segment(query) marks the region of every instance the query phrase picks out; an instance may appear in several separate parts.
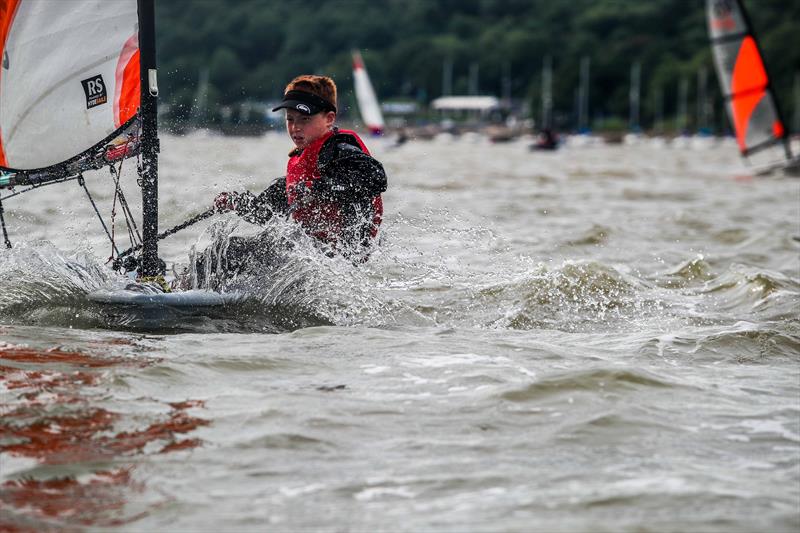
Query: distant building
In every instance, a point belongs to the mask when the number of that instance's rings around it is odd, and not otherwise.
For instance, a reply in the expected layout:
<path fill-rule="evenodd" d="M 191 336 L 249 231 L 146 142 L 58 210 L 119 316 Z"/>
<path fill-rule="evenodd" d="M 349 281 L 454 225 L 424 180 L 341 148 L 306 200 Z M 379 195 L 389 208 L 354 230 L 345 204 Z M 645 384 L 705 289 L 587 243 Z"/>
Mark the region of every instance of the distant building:
<path fill-rule="evenodd" d="M 477 113 L 481 115 L 487 115 L 494 111 L 500 110 L 502 106 L 500 100 L 493 96 L 445 96 L 434 99 L 431 103 L 431 107 L 435 110 L 457 112 L 470 112 Z"/>
<path fill-rule="evenodd" d="M 431 109 L 438 112 L 443 120 L 449 123 L 453 120 L 460 122 L 496 122 L 502 119 L 507 110 L 498 98 L 491 96 L 443 96 L 431 101 Z"/>
<path fill-rule="evenodd" d="M 400 115 L 412 115 L 418 112 L 418 104 L 412 101 L 404 102 L 389 101 L 381 104 L 382 111 L 387 114 Z"/>

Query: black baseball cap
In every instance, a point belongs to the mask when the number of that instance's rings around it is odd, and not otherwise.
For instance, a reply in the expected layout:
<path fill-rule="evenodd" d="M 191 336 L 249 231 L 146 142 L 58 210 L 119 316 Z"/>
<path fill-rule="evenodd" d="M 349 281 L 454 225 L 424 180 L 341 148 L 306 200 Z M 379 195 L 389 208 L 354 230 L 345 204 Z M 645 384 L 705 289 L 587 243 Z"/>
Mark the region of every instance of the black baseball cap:
<path fill-rule="evenodd" d="M 313 115 L 322 111 L 328 111 L 337 112 L 336 107 L 326 100 L 314 94 L 305 91 L 295 90 L 291 90 L 286 92 L 280 105 L 272 109 L 273 112 L 282 109 L 293 109 L 307 115 Z"/>

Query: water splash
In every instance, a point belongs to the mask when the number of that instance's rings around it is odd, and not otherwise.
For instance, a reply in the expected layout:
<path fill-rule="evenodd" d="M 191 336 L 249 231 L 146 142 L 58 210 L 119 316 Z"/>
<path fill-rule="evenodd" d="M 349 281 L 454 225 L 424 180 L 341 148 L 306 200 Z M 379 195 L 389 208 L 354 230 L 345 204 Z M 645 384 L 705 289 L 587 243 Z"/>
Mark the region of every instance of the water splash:
<path fill-rule="evenodd" d="M 189 279 L 192 287 L 227 292 L 239 292 L 247 295 L 251 306 L 266 311 L 270 310 L 329 324 L 345 325 L 379 323 L 384 303 L 377 295 L 358 259 L 352 260 L 323 246 L 301 231 L 296 224 L 275 218 L 271 220 L 258 234 L 244 237 L 234 235 L 239 225 L 238 221 L 223 221 L 210 227 L 207 234 L 198 241 L 211 240 L 199 253 L 196 245 L 190 254 Z M 225 257 L 236 257 L 236 247 L 242 248 L 243 257 L 228 262 Z"/>
<path fill-rule="evenodd" d="M 422 319 L 441 327 L 471 327 L 501 329 L 526 329 L 551 328 L 571 331 L 598 328 L 614 328 L 649 317 L 658 320 L 676 316 L 669 310 L 674 304 L 665 290 L 643 279 L 598 261 L 564 261 L 560 264 L 548 264 L 525 255 L 509 255 L 510 247 L 493 231 L 478 226 L 436 228 L 429 213 L 415 220 L 403 219 L 402 235 L 418 234 L 447 244 L 433 253 L 423 254 L 410 242 L 391 242 L 384 247 L 382 260 L 390 262 L 383 270 L 382 287 L 388 299 L 395 303 L 394 308 L 405 313 L 404 322 L 410 318 L 409 309 L 415 311 L 417 324 Z M 463 250 L 469 250 L 471 260 L 464 260 Z"/>
<path fill-rule="evenodd" d="M 87 293 L 120 280 L 119 276 L 103 265 L 95 258 L 86 253 L 68 254 L 61 251 L 46 240 L 27 243 L 22 243 L 0 254 L 0 317 L 7 322 L 39 323 L 53 320 L 57 323 L 71 324 L 73 318 L 79 318 L 81 308 L 85 306 Z"/>

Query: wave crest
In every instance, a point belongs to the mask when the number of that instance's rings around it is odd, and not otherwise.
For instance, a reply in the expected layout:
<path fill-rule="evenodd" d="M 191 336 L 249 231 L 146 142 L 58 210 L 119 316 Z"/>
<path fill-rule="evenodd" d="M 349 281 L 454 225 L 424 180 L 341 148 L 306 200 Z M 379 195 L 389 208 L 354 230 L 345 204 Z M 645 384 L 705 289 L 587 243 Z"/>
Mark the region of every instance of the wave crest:
<path fill-rule="evenodd" d="M 560 268 L 550 271 L 540 264 L 538 271 L 524 275 L 521 279 L 487 288 L 479 292 L 483 300 L 495 300 L 505 311 L 503 317 L 496 320 L 494 326 L 515 329 L 528 329 L 546 327 L 569 329 L 577 328 L 586 323 L 596 324 L 616 318 L 630 318 L 641 312 L 646 303 L 640 295 L 644 286 L 639 280 L 625 275 L 613 268 L 597 261 L 565 262 Z"/>
<path fill-rule="evenodd" d="M 566 394 L 572 394 L 578 391 L 592 391 L 619 392 L 642 388 L 666 388 L 676 386 L 671 383 L 658 378 L 644 371 L 628 369 L 607 369 L 600 368 L 583 371 L 572 372 L 550 376 L 524 387 L 504 392 L 501 396 L 505 400 L 513 402 L 520 402 L 537 401 L 554 396 Z"/>
<path fill-rule="evenodd" d="M 800 296 L 800 282 L 778 272 L 765 270 L 738 264 L 734 264 L 723 274 L 707 282 L 697 293 L 708 298 L 707 304 L 712 310 L 725 311 L 738 311 L 757 314 L 761 319 L 778 320 L 797 320 L 797 303 Z"/>

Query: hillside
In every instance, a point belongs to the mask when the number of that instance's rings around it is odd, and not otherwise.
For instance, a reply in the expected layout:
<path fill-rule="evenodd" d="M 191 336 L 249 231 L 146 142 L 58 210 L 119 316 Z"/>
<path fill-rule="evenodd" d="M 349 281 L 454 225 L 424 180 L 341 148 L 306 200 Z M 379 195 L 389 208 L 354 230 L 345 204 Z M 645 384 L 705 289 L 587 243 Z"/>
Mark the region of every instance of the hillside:
<path fill-rule="evenodd" d="M 332 75 L 341 87 L 343 104 L 351 103 L 350 49 L 360 47 L 380 99 L 410 99 L 424 104 L 442 94 L 444 63 L 453 62 L 453 93 L 468 93 L 470 69 L 477 69 L 479 93 L 502 95 L 506 73 L 511 96 L 538 112 L 543 57 L 552 56 L 555 114 L 567 123 L 572 115 L 581 57 L 591 58 L 590 106 L 593 119 L 627 120 L 630 67 L 634 61 L 642 64 L 642 125 L 650 126 L 659 110 L 667 119 L 676 112 L 680 80 L 689 81 L 688 103 L 693 117 L 700 69 L 707 68 L 709 95 L 713 100 L 717 127 L 725 123 L 707 39 L 703 2 L 691 0 L 569 0 L 381 0 L 311 0 L 297 1 L 241 0 L 234 2 L 171 0 L 158 3 L 158 50 L 163 94 L 174 118 L 184 119 L 190 115 L 201 71 L 207 69 L 209 110 L 247 100 L 263 101 L 279 98 L 284 84 L 296 74 L 311 72 Z M 795 73 L 800 72 L 800 47 L 796 46 L 800 28 L 800 1 L 752 0 L 747 3 L 788 118 L 793 114 L 792 92 Z"/>

